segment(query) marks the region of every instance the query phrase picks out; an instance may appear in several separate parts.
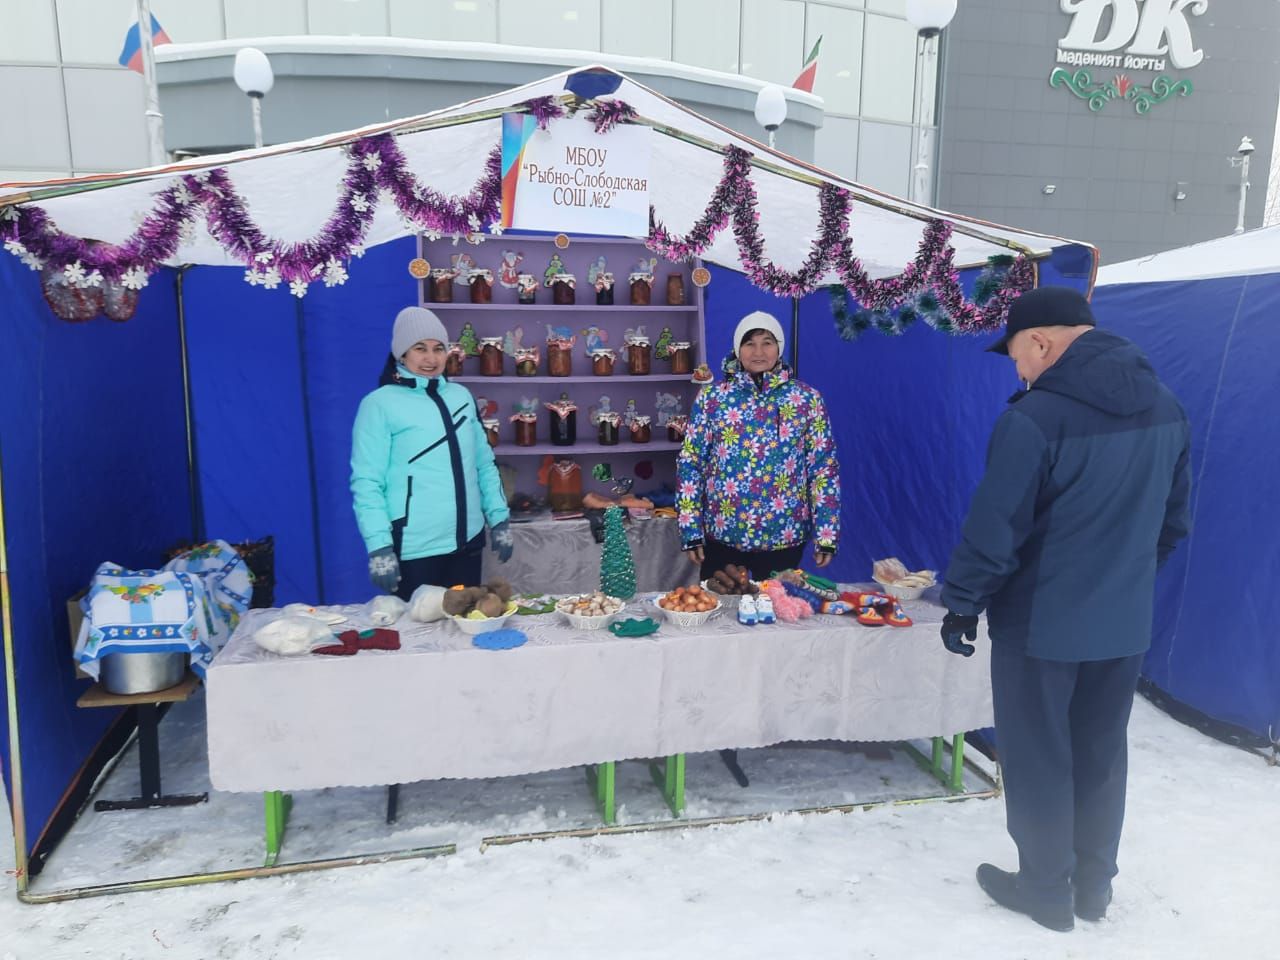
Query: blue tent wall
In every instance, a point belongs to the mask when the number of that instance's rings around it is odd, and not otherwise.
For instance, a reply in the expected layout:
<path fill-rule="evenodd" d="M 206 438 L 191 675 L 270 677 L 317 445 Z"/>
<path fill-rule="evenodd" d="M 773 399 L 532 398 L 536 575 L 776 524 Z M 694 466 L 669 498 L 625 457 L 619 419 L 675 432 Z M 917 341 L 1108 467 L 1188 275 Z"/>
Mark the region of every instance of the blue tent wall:
<path fill-rule="evenodd" d="M 75 708 L 75 699 L 89 684 L 73 676 L 65 601 L 86 584 L 96 566 L 105 559 L 133 567 L 153 567 L 162 562 L 165 548 L 192 534 L 180 357 L 173 272 L 164 270 L 143 292 L 135 318 L 123 324 L 101 319 L 75 325 L 56 319 L 43 300 L 37 276 L 8 256 L 0 258 L 0 337 L 0 443 L 21 753 L 23 758 L 25 821 L 29 853 L 67 788 L 118 712 Z M 6 789 L 12 789 L 7 729 L 0 745 Z"/>
<path fill-rule="evenodd" d="M 1280 433 L 1274 411 L 1280 398 L 1280 378 L 1275 368 L 1276 316 L 1280 314 L 1280 274 L 1168 283 L 1100 286 L 1093 301 L 1100 323 L 1135 341 L 1150 357 L 1159 375 L 1182 401 L 1192 423 L 1193 531 L 1158 578 L 1153 644 L 1144 664 L 1144 676 L 1176 699 L 1212 717 L 1262 736 L 1280 737 L 1280 647 L 1274 625 L 1280 621 L 1280 595 L 1273 586 L 1280 577 L 1280 553 L 1272 542 L 1280 524 Z"/>

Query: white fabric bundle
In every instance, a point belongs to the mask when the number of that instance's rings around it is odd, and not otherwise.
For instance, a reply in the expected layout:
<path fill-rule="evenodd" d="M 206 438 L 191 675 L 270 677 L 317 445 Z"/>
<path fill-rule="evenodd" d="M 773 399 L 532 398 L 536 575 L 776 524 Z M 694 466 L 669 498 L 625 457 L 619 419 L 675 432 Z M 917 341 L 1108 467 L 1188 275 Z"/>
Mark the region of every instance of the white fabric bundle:
<path fill-rule="evenodd" d="M 310 616 L 283 616 L 265 625 L 254 633 L 253 639 L 261 647 L 271 652 L 286 656 L 308 653 L 316 645 L 335 642 L 334 635 L 323 621 Z"/>
<path fill-rule="evenodd" d="M 409 604 L 409 614 L 412 619 L 421 622 L 432 622 L 444 618 L 443 604 L 446 588 L 441 586 L 425 584 L 417 588 L 412 595 Z"/>
<path fill-rule="evenodd" d="M 369 601 L 365 606 L 364 611 L 369 620 L 376 626 L 387 626 L 399 620 L 409 606 L 398 597 L 390 595 L 380 595 Z"/>

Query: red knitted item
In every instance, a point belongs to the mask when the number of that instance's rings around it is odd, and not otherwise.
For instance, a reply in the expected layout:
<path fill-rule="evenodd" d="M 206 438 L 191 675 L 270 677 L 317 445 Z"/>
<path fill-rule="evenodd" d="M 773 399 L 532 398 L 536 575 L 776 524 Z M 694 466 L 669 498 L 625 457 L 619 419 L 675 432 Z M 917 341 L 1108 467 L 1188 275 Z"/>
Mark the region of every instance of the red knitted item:
<path fill-rule="evenodd" d="M 398 631 L 384 628 L 376 628 L 363 631 L 347 630 L 337 636 L 340 643 L 314 648 L 312 652 L 318 654 L 341 656 L 351 656 L 362 650 L 376 649 L 381 650 L 400 650 Z"/>

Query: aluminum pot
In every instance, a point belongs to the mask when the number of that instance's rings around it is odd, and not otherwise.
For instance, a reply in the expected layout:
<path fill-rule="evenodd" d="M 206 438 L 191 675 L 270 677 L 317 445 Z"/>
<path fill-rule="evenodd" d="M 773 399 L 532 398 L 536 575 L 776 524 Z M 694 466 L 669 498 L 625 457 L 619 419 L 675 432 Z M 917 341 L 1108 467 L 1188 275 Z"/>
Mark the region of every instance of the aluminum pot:
<path fill-rule="evenodd" d="M 181 682 L 185 672 L 188 654 L 181 652 L 125 653 L 106 654 L 100 662 L 100 682 L 108 692 L 120 695 L 128 695 L 154 692 L 170 688 Z"/>

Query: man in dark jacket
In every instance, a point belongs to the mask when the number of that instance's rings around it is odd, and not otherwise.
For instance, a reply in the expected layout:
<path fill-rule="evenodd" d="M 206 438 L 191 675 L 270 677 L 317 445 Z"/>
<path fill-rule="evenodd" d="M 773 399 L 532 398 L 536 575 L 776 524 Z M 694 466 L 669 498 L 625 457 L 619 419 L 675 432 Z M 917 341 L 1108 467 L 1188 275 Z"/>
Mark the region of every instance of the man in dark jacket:
<path fill-rule="evenodd" d="M 993 900 L 1054 930 L 1071 930 L 1075 919 L 1101 920 L 1109 904 L 1125 804 L 1127 765 L 1126 729 L 1143 654 L 1150 645 L 1155 572 L 1189 530 L 1189 427 L 1184 411 L 1135 344 L 1097 328 L 1086 298 L 1069 288 L 1047 287 L 1028 292 L 1011 306 L 1005 335 L 989 350 L 1010 356 L 1027 388 L 998 419 L 989 444 L 986 467 L 947 571 L 942 598 L 949 611 L 942 628 L 943 643 L 950 652 L 971 655 L 979 612 L 987 611 L 996 738 L 1003 774 L 1008 830 L 1019 851 L 1019 870 L 1014 874 L 984 863 L 977 870 L 977 881 Z"/>

